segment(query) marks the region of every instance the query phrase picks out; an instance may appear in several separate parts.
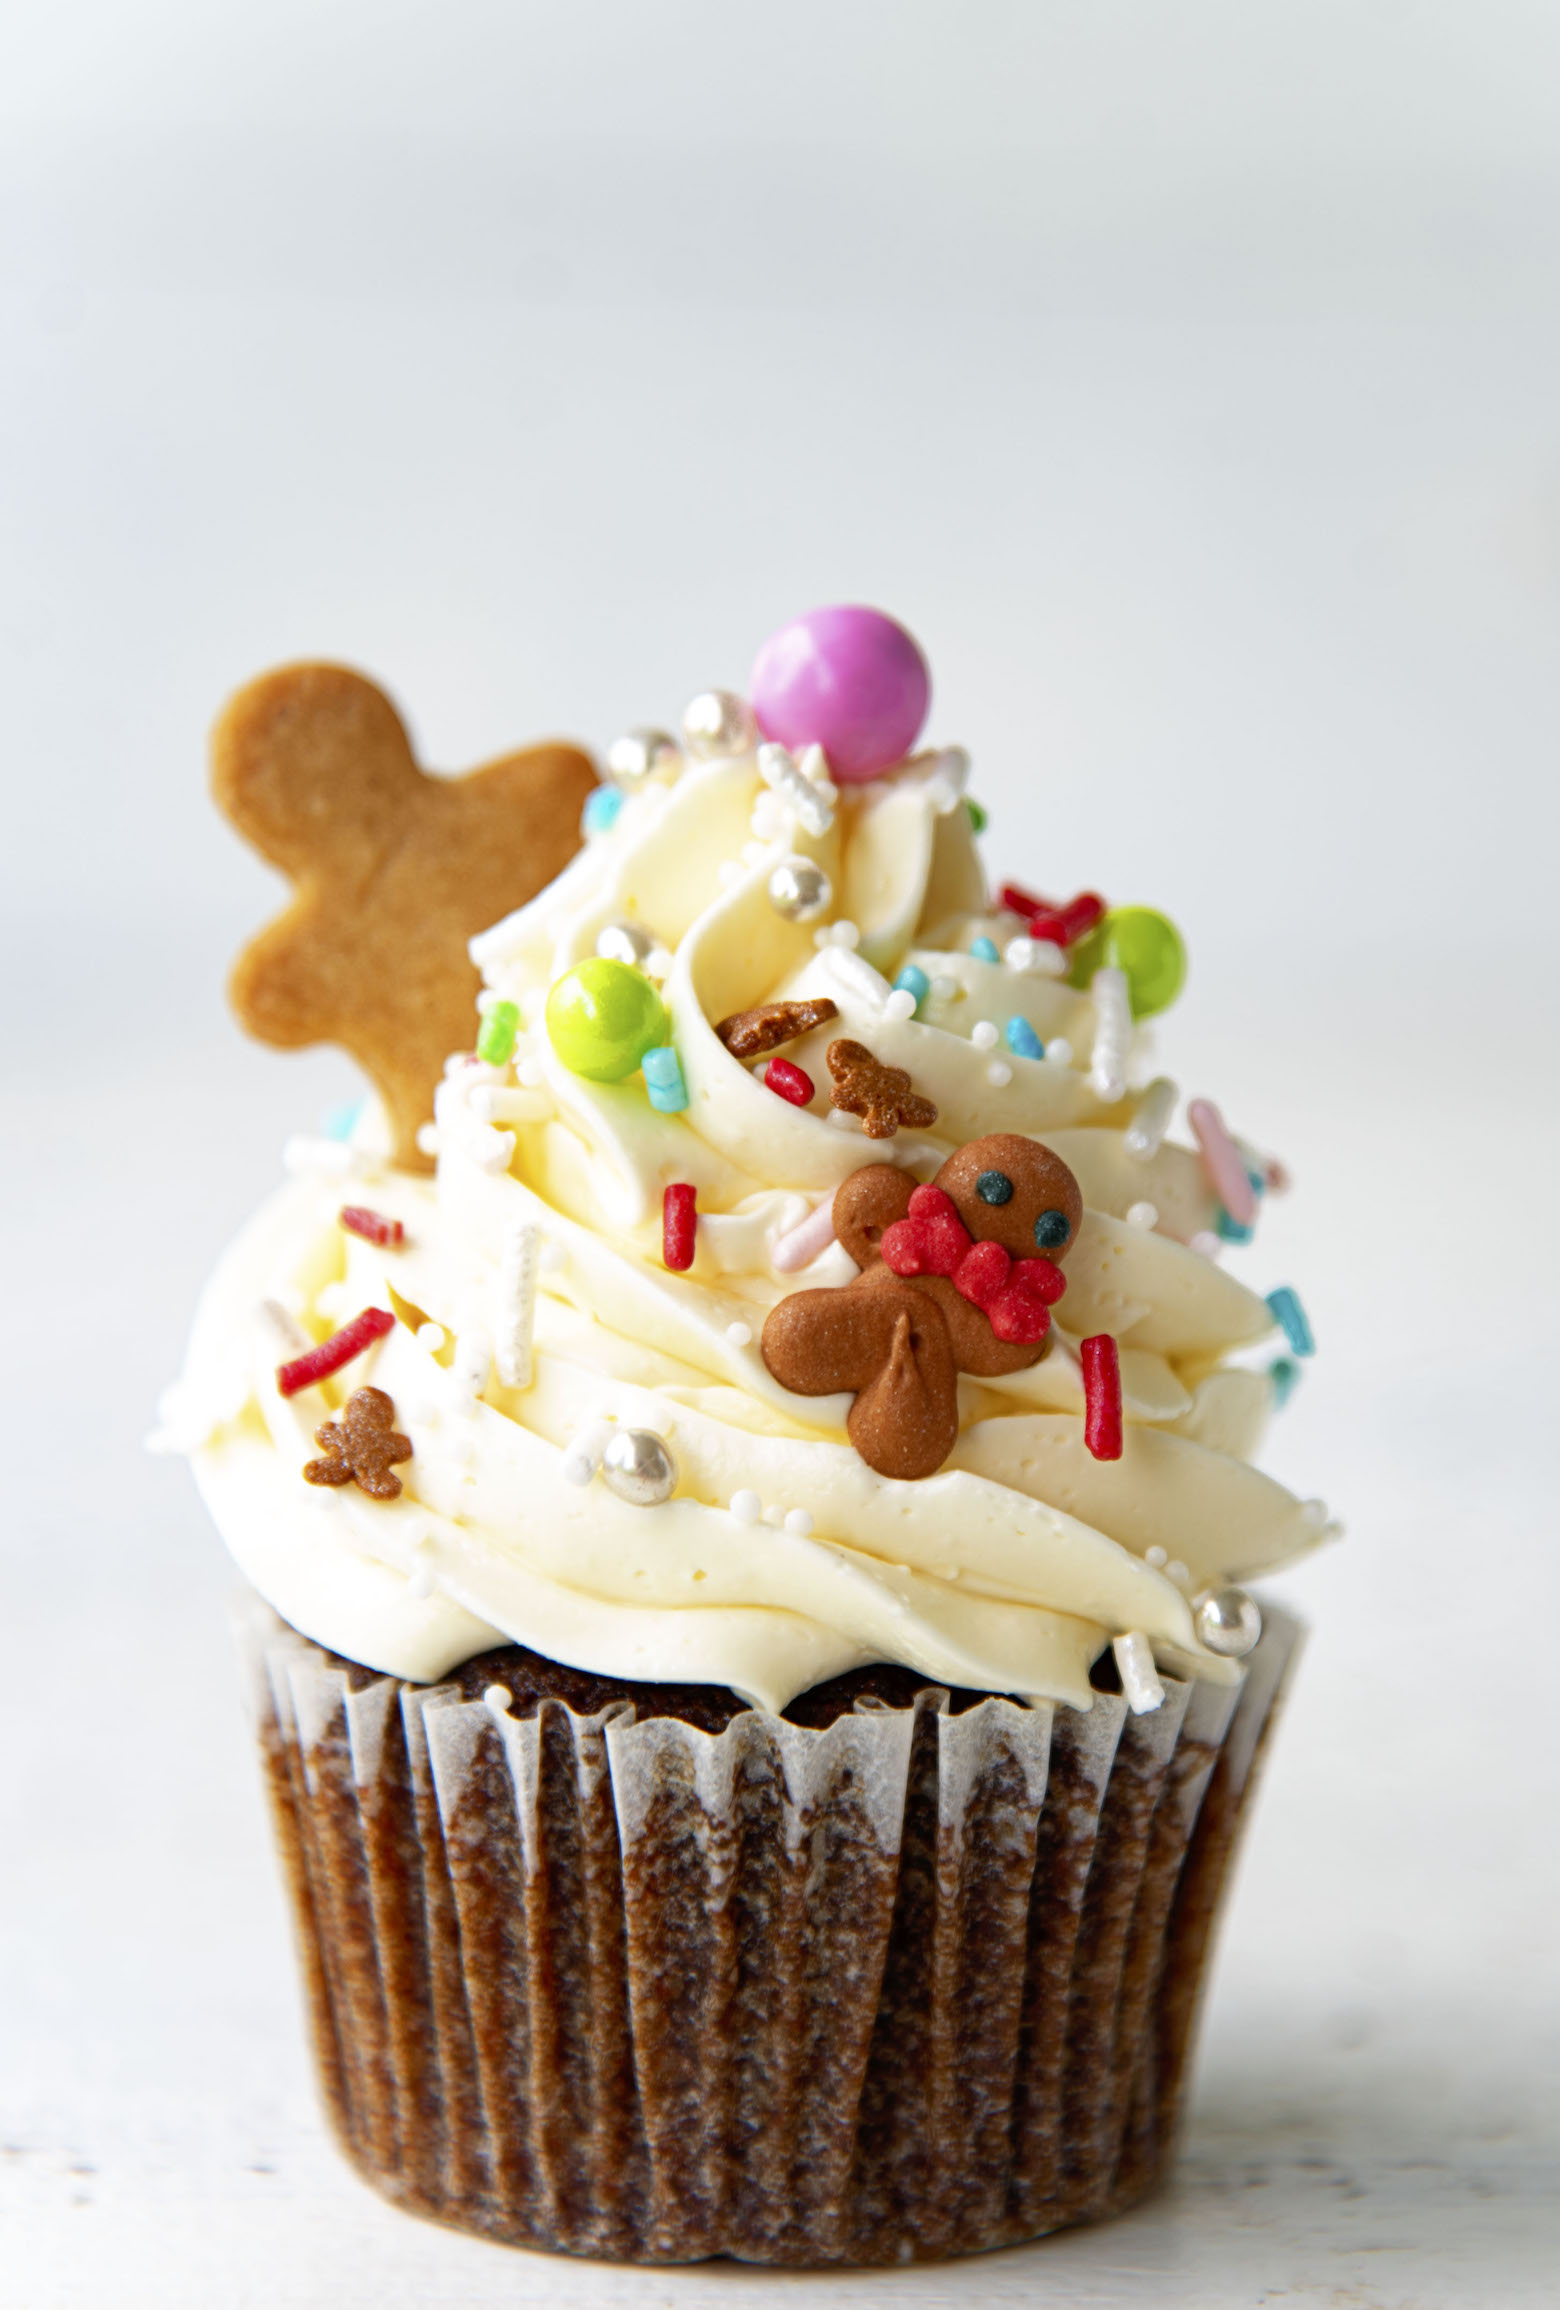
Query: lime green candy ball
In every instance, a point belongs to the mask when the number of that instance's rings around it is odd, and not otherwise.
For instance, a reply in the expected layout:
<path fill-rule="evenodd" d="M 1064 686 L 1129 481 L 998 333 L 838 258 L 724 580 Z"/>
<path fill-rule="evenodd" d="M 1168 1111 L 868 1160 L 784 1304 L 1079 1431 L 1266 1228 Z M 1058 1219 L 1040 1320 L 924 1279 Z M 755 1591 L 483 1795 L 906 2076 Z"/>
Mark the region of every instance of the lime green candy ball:
<path fill-rule="evenodd" d="M 1099 923 L 1071 951 L 1070 984 L 1085 988 L 1096 970 L 1104 965 L 1114 965 L 1125 974 L 1133 1017 L 1142 1019 L 1170 1008 L 1185 983 L 1187 964 L 1185 945 L 1177 928 L 1167 916 L 1149 907 L 1131 906 L 1108 910 Z"/>
<path fill-rule="evenodd" d="M 548 994 L 545 1015 L 548 1036 L 558 1057 L 573 1073 L 597 1082 L 617 1082 L 637 1070 L 647 1051 L 670 1040 L 668 1021 L 660 998 L 647 976 L 629 964 L 605 957 L 592 957 L 561 975 Z"/>

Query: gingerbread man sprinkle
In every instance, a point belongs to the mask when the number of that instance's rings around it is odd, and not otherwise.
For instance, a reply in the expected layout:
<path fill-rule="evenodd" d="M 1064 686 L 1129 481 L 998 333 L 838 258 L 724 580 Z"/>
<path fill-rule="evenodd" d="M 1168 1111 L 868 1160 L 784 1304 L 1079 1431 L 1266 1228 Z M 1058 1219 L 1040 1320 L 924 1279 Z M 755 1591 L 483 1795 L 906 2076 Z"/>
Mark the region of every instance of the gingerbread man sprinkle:
<path fill-rule="evenodd" d="M 375 1498 L 392 1501 L 402 1493 L 401 1480 L 391 1472 L 392 1465 L 411 1459 L 414 1450 L 408 1438 L 391 1426 L 395 1415 L 392 1397 L 378 1388 L 366 1386 L 355 1391 L 346 1403 L 340 1421 L 327 1421 L 316 1430 L 316 1440 L 325 1456 L 308 1462 L 301 1473 L 310 1484 L 337 1487 L 354 1481 L 360 1490 Z"/>
<path fill-rule="evenodd" d="M 432 1168 L 416 1143 L 449 1054 L 470 1044 L 480 979 L 467 951 L 470 938 L 534 895 L 563 868 L 578 847 L 581 809 L 596 780 L 589 758 L 571 745 L 547 744 L 501 758 L 458 778 L 429 776 L 418 765 L 396 710 L 376 686 L 341 666 L 303 663 L 262 676 L 231 700 L 212 737 L 212 785 L 217 802 L 241 834 L 296 885 L 293 902 L 239 956 L 229 990 L 241 1023 L 259 1039 L 286 1048 L 332 1040 L 346 1049 L 375 1081 L 391 1119 L 397 1163 L 414 1171 Z"/>
<path fill-rule="evenodd" d="M 876 1139 L 893 1137 L 901 1126 L 928 1130 L 935 1122 L 938 1111 L 934 1103 L 914 1092 L 907 1071 L 881 1063 L 862 1043 L 846 1038 L 830 1043 L 825 1057 L 833 1080 L 831 1107 L 861 1117 L 866 1136 Z"/>
<path fill-rule="evenodd" d="M 744 1061 L 764 1055 L 830 1021 L 838 1015 L 837 1005 L 831 998 L 820 998 L 768 1003 L 729 1016 L 716 1024 L 714 1032 L 733 1056 Z"/>
<path fill-rule="evenodd" d="M 879 1474 L 907 1480 L 931 1475 L 943 1464 L 958 1438 L 957 1373 L 991 1378 L 1028 1368 L 1047 1351 L 1051 1308 L 1067 1289 L 1059 1264 L 1076 1237 L 1084 1208 L 1071 1168 L 1041 1143 L 1016 1134 L 993 1134 L 960 1147 L 925 1187 L 889 1163 L 864 1166 L 844 1181 L 832 1201 L 835 1233 L 861 1271 L 847 1286 L 795 1293 L 772 1308 L 760 1339 L 764 1362 L 782 1386 L 800 1395 L 854 1394 L 846 1431 L 863 1460 Z"/>

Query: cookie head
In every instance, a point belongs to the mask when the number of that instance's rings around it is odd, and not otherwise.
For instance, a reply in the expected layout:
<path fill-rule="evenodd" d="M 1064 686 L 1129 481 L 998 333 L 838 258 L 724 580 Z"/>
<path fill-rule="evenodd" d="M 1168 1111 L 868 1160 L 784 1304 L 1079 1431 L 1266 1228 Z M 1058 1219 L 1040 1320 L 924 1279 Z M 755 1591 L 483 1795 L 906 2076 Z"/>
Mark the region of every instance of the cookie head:
<path fill-rule="evenodd" d="M 430 776 L 416 762 L 401 718 L 379 688 L 346 668 L 307 663 L 278 670 L 251 684 L 232 701 L 213 734 L 212 779 L 215 800 L 242 834 L 295 884 L 292 904 L 249 944 L 235 966 L 230 989 L 239 1019 L 258 1038 L 284 1049 L 329 1040 L 348 1050 L 374 1080 L 391 1122 L 397 1162 L 416 1170 L 430 1167 L 419 1141 L 447 1057 L 473 1041 L 480 978 L 468 951 L 471 938 L 530 898 L 566 864 L 577 846 L 580 811 L 595 782 L 590 760 L 573 747 L 546 744 L 506 756 L 457 777 Z"/>
<path fill-rule="evenodd" d="M 1082 1196 L 1072 1170 L 1043 1143 L 1017 1134 L 992 1134 L 962 1145 L 940 1168 L 933 1183 L 950 1197 L 972 1238 L 999 1243 L 1015 1261 L 1042 1256 L 1059 1263 L 1075 1241 L 1082 1217 Z"/>

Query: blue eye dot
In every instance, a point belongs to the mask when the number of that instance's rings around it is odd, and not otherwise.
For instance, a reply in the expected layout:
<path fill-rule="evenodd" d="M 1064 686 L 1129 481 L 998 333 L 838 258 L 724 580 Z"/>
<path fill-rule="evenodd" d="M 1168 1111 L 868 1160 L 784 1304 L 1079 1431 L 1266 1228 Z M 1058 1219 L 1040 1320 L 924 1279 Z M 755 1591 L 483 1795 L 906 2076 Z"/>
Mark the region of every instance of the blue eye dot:
<path fill-rule="evenodd" d="M 1058 1248 L 1067 1242 L 1070 1232 L 1069 1222 L 1065 1214 L 1053 1208 L 1041 1214 L 1034 1224 L 1034 1237 L 1038 1246 L 1045 1250 Z"/>
<path fill-rule="evenodd" d="M 995 1206 L 1007 1204 L 1014 1192 L 1012 1180 L 1001 1171 L 993 1169 L 980 1174 L 976 1183 L 976 1193 L 984 1203 Z"/>

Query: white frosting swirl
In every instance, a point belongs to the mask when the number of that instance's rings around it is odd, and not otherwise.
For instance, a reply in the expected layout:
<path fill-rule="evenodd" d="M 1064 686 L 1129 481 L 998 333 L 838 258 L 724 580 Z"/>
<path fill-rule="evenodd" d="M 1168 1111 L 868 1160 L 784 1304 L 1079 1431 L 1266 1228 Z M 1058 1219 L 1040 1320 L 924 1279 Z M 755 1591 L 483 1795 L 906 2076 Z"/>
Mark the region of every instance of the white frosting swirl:
<path fill-rule="evenodd" d="M 506 1638 L 605 1675 L 725 1684 L 768 1707 L 849 1666 L 889 1659 L 951 1683 L 1089 1705 L 1089 1663 L 1115 1636 L 1140 1630 L 1166 1665 L 1221 1680 L 1240 1673 L 1198 1643 L 1194 1596 L 1295 1557 L 1322 1536 L 1320 1514 L 1249 1465 L 1273 1396 L 1265 1374 L 1231 1361 L 1273 1328 L 1266 1304 L 1188 1244 L 1218 1213 L 1196 1155 L 1170 1143 L 1141 1160 L 1125 1144 L 1134 1095 L 1103 1106 L 1090 1085 L 1094 1005 L 1051 971 L 972 956 L 976 935 L 1003 946 L 1023 925 L 990 909 L 951 752 L 838 798 L 827 832 L 812 834 L 746 755 L 652 780 L 543 894 L 473 944 L 489 988 L 521 1011 L 520 1046 L 503 1069 L 455 1059 L 437 1100 L 437 1181 L 396 1173 L 360 1130 L 350 1193 L 333 1172 L 296 1179 L 263 1208 L 224 1260 L 198 1311 L 182 1404 L 209 1407 L 196 1472 L 233 1553 L 269 1601 L 308 1636 L 376 1668 L 423 1680 Z M 892 1158 L 926 1179 L 958 1143 L 997 1130 L 1041 1136 L 1077 1174 L 1086 1206 L 1049 1352 L 1029 1371 L 960 1385 L 960 1438 L 944 1470 L 913 1484 L 874 1475 L 844 1438 L 849 1398 L 792 1396 L 769 1375 L 757 1345 L 766 1313 L 787 1290 L 849 1280 L 852 1263 L 832 1244 L 798 1276 L 776 1264 L 774 1250 L 862 1162 Z M 679 1114 L 656 1113 L 640 1080 L 597 1085 L 563 1066 L 541 1026 L 548 988 L 618 922 L 651 934 L 689 1102 Z M 762 999 L 830 994 L 841 1015 L 784 1053 L 824 1085 L 827 1042 L 855 1036 L 937 1104 L 936 1130 L 881 1143 L 777 1097 L 718 1040 L 715 1022 Z M 300 1482 L 316 1423 L 366 1380 L 389 1391 L 415 1449 L 394 1504 Z M 569 1448 L 616 1425 L 656 1430 L 676 1457 L 676 1496 L 648 1509 L 570 1479 Z M 284 1400 L 270 1299 L 319 1339 L 364 1305 L 388 1306 L 400 1320 L 381 1345 L 321 1388 Z M 1077 1341 L 1102 1330 L 1119 1339 L 1127 1433 L 1120 1461 L 1098 1462 L 1085 1449 Z M 490 1351 L 514 1324 L 506 1245 L 529 1222 L 542 1241 L 527 1385 L 505 1386 Z M 772 867 L 796 853 L 822 865 L 856 942 L 784 918 L 767 896 Z M 662 1264 L 662 1191 L 673 1181 L 697 1188 L 696 1260 L 685 1275 Z M 403 1246 L 379 1250 L 338 1227 L 342 1200 L 363 1201 L 404 1224 Z M 930 983 L 917 1017 L 889 1003 L 886 977 L 912 962 Z M 1022 1058 L 999 1038 L 1014 1017 L 1071 1057 Z M 1125 1216 L 1147 1202 L 1153 1230 Z"/>

